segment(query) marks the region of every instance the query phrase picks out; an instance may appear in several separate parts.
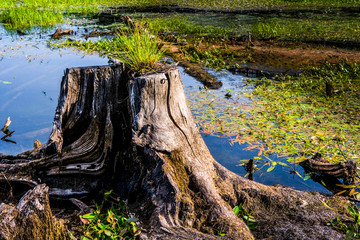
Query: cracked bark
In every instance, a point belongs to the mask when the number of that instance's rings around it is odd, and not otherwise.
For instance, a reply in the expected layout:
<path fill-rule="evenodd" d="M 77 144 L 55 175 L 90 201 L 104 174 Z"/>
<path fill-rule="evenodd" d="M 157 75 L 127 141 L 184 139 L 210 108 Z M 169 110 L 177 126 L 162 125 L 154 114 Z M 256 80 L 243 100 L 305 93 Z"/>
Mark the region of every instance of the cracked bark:
<path fill-rule="evenodd" d="M 263 185 L 238 176 L 217 163 L 208 150 L 195 124 L 187 104 L 179 73 L 175 67 L 164 72 L 137 77 L 132 77 L 127 75 L 122 63 L 112 66 L 77 68 L 67 69 L 61 85 L 61 90 L 52 132 L 49 140 L 43 147 L 24 156 L 3 156 L 0 162 L 0 172 L 10 183 L 19 182 L 34 186 L 45 182 L 50 188 L 49 193 L 51 197 L 66 198 L 86 196 L 93 197 L 112 187 L 127 202 L 129 209 L 140 219 L 144 230 L 141 237 L 147 239 L 224 239 L 217 236 L 218 232 L 226 233 L 225 239 L 252 239 L 257 238 L 296 239 L 338 239 L 343 236 L 327 226 L 326 222 L 346 211 L 346 201 L 339 197 L 331 197 L 316 193 L 303 192 L 280 186 L 272 187 Z M 259 224 L 253 232 L 248 229 L 245 223 L 232 212 L 232 208 L 240 203 L 252 212 Z"/>

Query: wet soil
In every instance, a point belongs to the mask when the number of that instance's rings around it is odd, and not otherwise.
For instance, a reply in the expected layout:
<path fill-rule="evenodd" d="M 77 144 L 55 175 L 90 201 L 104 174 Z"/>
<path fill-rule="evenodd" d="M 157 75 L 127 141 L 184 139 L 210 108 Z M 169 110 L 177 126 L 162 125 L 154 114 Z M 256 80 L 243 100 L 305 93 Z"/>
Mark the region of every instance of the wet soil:
<path fill-rule="evenodd" d="M 344 60 L 350 63 L 360 63 L 360 51 L 356 49 L 348 49 L 322 45 L 311 43 L 289 42 L 283 42 L 272 40 L 266 41 L 252 41 L 252 45 L 247 41 L 238 42 L 234 43 L 230 41 L 217 43 L 211 42 L 211 48 L 223 49 L 225 44 L 228 52 L 240 53 L 236 59 L 232 59 L 229 63 L 238 67 L 229 69 L 236 72 L 240 72 L 247 75 L 253 74 L 257 76 L 270 76 L 276 74 L 289 74 L 296 75 L 303 69 L 309 67 L 318 66 L 325 62 L 338 63 Z M 204 68 L 192 67 L 192 64 L 185 60 L 183 55 L 182 46 L 174 44 L 169 48 L 168 53 L 182 65 L 187 68 L 188 73 L 200 79 L 207 79 L 207 76 L 202 76 L 201 72 L 206 72 Z M 198 51 L 206 51 L 209 45 L 208 43 L 202 43 L 197 46 Z M 227 61 L 226 57 L 222 60 Z"/>
<path fill-rule="evenodd" d="M 259 41 L 254 43 L 255 46 L 248 49 L 243 45 L 236 45 L 229 47 L 235 51 L 245 51 L 252 54 L 251 59 L 251 63 L 277 69 L 296 70 L 310 66 L 316 66 L 326 61 L 336 63 L 344 59 L 350 62 L 360 62 L 360 51 L 356 50 L 352 50 L 321 45 L 295 42 Z"/>

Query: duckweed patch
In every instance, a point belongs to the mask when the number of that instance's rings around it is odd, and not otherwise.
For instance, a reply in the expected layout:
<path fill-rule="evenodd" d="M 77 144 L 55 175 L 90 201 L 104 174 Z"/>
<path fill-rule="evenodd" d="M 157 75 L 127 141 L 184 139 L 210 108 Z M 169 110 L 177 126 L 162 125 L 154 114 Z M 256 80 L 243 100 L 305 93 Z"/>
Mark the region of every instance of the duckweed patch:
<path fill-rule="evenodd" d="M 360 65 L 343 63 L 336 66 L 327 63 L 320 68 L 311 69 L 298 78 L 285 77 L 277 80 L 267 79 L 248 79 L 248 85 L 256 85 L 252 91 L 245 87 L 242 91 L 231 91 L 231 98 L 227 98 L 214 92 L 206 89 L 188 92 L 190 105 L 198 125 L 202 132 L 221 137 L 230 137 L 231 143 L 248 144 L 247 150 L 258 149 L 258 159 L 264 156 L 268 157 L 272 154 L 286 157 L 290 163 L 298 163 L 317 153 L 321 153 L 329 162 L 334 163 L 349 160 L 358 161 L 360 148 L 359 130 L 360 108 L 359 94 L 360 88 Z M 330 97 L 326 92 L 326 82 L 331 82 L 333 93 Z"/>

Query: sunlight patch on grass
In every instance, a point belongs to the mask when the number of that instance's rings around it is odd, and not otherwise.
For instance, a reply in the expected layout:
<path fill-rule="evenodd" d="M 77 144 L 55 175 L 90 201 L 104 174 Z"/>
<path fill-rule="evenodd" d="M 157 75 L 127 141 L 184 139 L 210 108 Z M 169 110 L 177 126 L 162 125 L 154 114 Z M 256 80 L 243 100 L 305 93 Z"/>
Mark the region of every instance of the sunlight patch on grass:
<path fill-rule="evenodd" d="M 58 12 L 46 10 L 39 10 L 32 8 L 15 8 L 15 9 L 3 11 L 0 15 L 0 22 L 2 22 L 5 28 L 10 31 L 20 29 L 28 29 L 35 26 L 46 27 L 52 26 L 63 21 L 63 16 L 61 12 Z"/>

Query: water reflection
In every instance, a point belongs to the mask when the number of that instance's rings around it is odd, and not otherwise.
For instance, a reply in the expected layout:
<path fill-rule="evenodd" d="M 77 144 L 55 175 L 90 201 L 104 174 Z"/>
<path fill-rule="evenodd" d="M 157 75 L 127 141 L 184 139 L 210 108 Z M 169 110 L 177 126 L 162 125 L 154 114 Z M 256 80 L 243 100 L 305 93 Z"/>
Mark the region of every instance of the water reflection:
<path fill-rule="evenodd" d="M 247 172 L 244 166 L 236 166 L 243 160 L 248 160 L 258 156 L 259 151 L 255 149 L 251 150 L 243 150 L 249 145 L 245 144 L 231 144 L 229 137 L 213 136 L 208 134 L 202 133 L 203 138 L 211 153 L 217 161 L 230 170 L 242 176 L 246 176 Z M 269 185 L 273 185 L 278 184 L 295 188 L 299 190 L 314 191 L 329 193 L 322 185 L 311 180 L 304 181 L 294 173 L 294 169 L 304 177 L 305 173 L 301 167 L 297 166 L 288 167 L 277 165 L 269 174 L 265 168 L 253 172 L 252 176 L 255 181 Z M 218 72 L 212 71 L 208 71 L 223 82 L 223 87 L 218 90 L 206 90 L 212 92 L 225 103 L 232 100 L 225 98 L 226 93 L 230 90 L 238 91 L 244 88 L 251 91 L 253 87 L 246 85 L 245 77 L 240 75 L 233 74 L 227 71 Z M 184 87 L 188 98 L 194 96 L 190 91 L 197 91 L 203 86 L 192 77 L 186 74 L 182 68 L 180 68 L 181 77 L 183 81 Z M 271 155 L 270 157 L 272 161 L 279 162 L 286 162 L 286 158 L 281 158 L 275 155 Z M 245 98 L 242 100 L 247 101 L 250 99 Z"/>
<path fill-rule="evenodd" d="M 11 131 L 9 128 L 9 127 L 11 123 L 10 117 L 8 117 L 5 123 L 3 129 L 2 127 L 2 131 L 5 135 L 0 139 L 3 141 L 12 143 L 16 144 L 16 142 L 8 138 L 12 137 L 12 134 L 16 131 Z"/>
<path fill-rule="evenodd" d="M 85 55 L 73 50 L 51 50 L 46 45 L 46 40 L 49 38 L 47 34 L 41 34 L 28 35 L 24 37 L 8 36 L 4 30 L 0 28 L 0 54 L 2 58 L 0 62 L 0 122 L 5 122 L 9 115 L 11 119 L 11 129 L 16 131 L 12 136 L 11 141 L 18 143 L 16 144 L 9 142 L 0 141 L 0 153 L 9 154 L 17 154 L 33 148 L 34 141 L 37 139 L 42 143 L 47 141 L 51 130 L 53 118 L 57 104 L 61 80 L 65 69 L 70 67 L 74 67 L 98 65 L 104 65 L 108 64 L 108 59 L 99 57 L 98 55 Z"/>
<path fill-rule="evenodd" d="M 96 55 L 85 55 L 76 51 L 63 49 L 59 50 L 52 50 L 46 47 L 46 41 L 53 30 L 49 30 L 49 33 L 37 33 L 22 37 L 10 36 L 0 27 L 0 113 L 0 122 L 5 122 L 7 118 L 11 116 L 11 131 L 17 130 L 12 135 L 10 140 L 16 143 L 0 141 L 0 153 L 9 154 L 17 154 L 32 149 L 36 138 L 42 143 L 48 140 L 52 125 L 53 116 L 56 108 L 61 80 L 65 69 L 71 67 L 98 65 L 105 65 L 109 61 Z M 236 166 L 242 159 L 250 159 L 259 154 L 256 150 L 248 151 L 243 150 L 247 145 L 230 145 L 229 139 L 202 134 L 205 141 L 211 153 L 217 161 L 232 171 L 243 176 L 247 173 L 243 167 Z M 263 171 L 256 171 L 253 175 L 254 180 L 270 185 L 279 184 L 293 187 L 301 190 L 326 191 L 321 185 L 308 180 L 306 182 L 291 174 L 289 168 L 278 166 L 270 174 Z M 231 101 L 225 98 L 226 93 L 233 90 L 238 90 L 244 87 L 251 90 L 251 86 L 246 86 L 242 76 L 232 74 L 228 72 L 219 72 L 209 71 L 224 83 L 220 90 L 213 90 L 226 101 Z M 186 93 L 202 88 L 202 84 L 188 75 L 180 68 L 182 80 L 184 84 Z M 274 159 L 278 161 L 285 161 L 285 159 Z M 300 167 L 297 171 L 302 174 Z M 9 140 L 10 136 L 4 138 Z"/>

